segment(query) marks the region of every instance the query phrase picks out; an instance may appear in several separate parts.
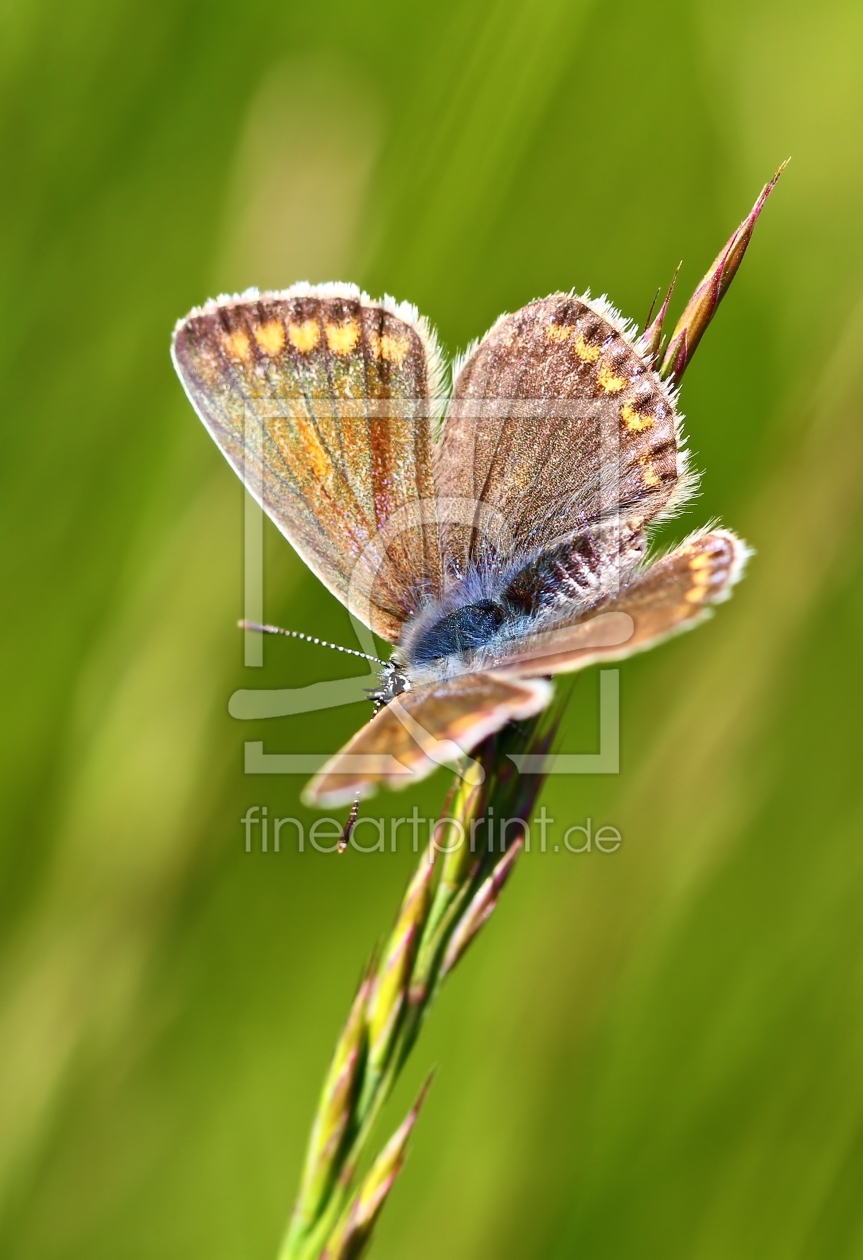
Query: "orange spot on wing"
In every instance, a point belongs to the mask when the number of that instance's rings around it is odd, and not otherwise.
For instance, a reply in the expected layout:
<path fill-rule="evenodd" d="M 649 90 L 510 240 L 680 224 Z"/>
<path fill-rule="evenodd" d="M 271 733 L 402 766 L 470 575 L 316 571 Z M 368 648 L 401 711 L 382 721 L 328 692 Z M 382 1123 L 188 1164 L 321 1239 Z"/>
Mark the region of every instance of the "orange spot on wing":
<path fill-rule="evenodd" d="M 654 424 L 655 420 L 655 416 L 651 415 L 642 415 L 637 411 L 626 401 L 620 409 L 621 418 L 624 422 L 628 430 L 635 433 L 642 432 Z"/>
<path fill-rule="evenodd" d="M 549 323 L 546 327 L 546 338 L 550 341 L 561 344 L 567 340 L 573 331 L 573 327 L 553 323 Z"/>
<path fill-rule="evenodd" d="M 359 339 L 360 332 L 357 320 L 353 319 L 344 324 L 327 323 L 325 330 L 328 346 L 334 354 L 348 354 L 354 349 Z"/>
<path fill-rule="evenodd" d="M 605 363 L 602 363 L 599 368 L 597 382 L 604 391 L 611 394 L 618 393 L 625 387 L 628 382 L 626 377 L 616 376 L 609 366 Z"/>
<path fill-rule="evenodd" d="M 573 339 L 573 347 L 577 356 L 585 363 L 594 363 L 599 357 L 601 352 L 600 347 L 588 345 L 579 331 Z"/>
<path fill-rule="evenodd" d="M 273 320 L 254 329 L 255 339 L 262 350 L 270 356 L 275 356 L 283 350 L 285 343 L 285 331 L 281 320 Z"/>
<path fill-rule="evenodd" d="M 409 351 L 410 341 L 408 337 L 384 333 L 379 333 L 370 329 L 367 334 L 367 338 L 370 349 L 375 358 L 385 360 L 397 364 L 401 364 Z"/>
<path fill-rule="evenodd" d="M 301 353 L 308 353 L 318 345 L 320 338 L 320 329 L 316 320 L 310 319 L 299 323 L 289 323 L 288 328 L 288 335 L 293 346 Z"/>
<path fill-rule="evenodd" d="M 247 334 L 242 328 L 224 335 L 223 340 L 224 347 L 229 355 L 244 362 L 248 362 L 250 358 L 250 342 Z"/>
<path fill-rule="evenodd" d="M 645 486 L 655 488 L 661 485 L 661 479 L 657 473 L 654 464 L 647 460 L 640 461 L 642 469 L 642 476 Z"/>
<path fill-rule="evenodd" d="M 714 572 L 714 561 L 710 554 L 696 549 L 694 544 L 688 564 L 689 569 L 692 575 L 693 585 L 684 597 L 688 603 L 697 603 L 702 601 L 709 592 Z"/>
<path fill-rule="evenodd" d="M 409 337 L 393 336 L 385 333 L 380 336 L 379 347 L 380 358 L 400 365 L 407 355 L 410 345 Z"/>

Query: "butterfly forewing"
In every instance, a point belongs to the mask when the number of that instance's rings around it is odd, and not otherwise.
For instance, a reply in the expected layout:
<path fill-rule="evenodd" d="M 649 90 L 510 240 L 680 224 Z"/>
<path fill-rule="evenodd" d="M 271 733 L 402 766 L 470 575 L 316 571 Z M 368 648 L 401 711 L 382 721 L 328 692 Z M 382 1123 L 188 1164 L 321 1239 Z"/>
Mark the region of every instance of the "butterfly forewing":
<path fill-rule="evenodd" d="M 431 464 L 431 413 L 440 375 L 439 360 L 431 335 L 412 307 L 373 302 L 349 286 L 296 287 L 283 293 L 222 299 L 190 314 L 177 328 L 174 341 L 175 364 L 195 408 L 224 454 L 298 552 L 332 591 L 378 633 L 392 642 L 421 599 L 440 591 L 441 559 Z"/>
<path fill-rule="evenodd" d="M 441 445 L 436 454 L 436 486 L 440 496 L 492 504 L 509 528 L 510 554 L 525 553 L 578 531 L 593 521 L 620 516 L 622 543 L 683 498 L 688 488 L 673 396 L 635 347 L 620 320 L 603 304 L 560 293 L 534 302 L 499 321 L 467 358 L 457 375 Z M 488 532 L 479 520 L 466 524 L 461 519 L 444 527 L 448 553 L 459 571 L 489 560 Z"/>
<path fill-rule="evenodd" d="M 453 765 L 488 736 L 513 720 L 527 719 L 544 709 L 552 695 L 550 685 L 542 679 L 517 679 L 474 673 L 416 689 L 394 699 L 360 730 L 311 782 L 304 795 L 310 803 L 332 805 L 347 804 L 357 795 L 370 795 L 381 781 L 391 788 L 402 788 L 425 778 L 441 765 Z"/>

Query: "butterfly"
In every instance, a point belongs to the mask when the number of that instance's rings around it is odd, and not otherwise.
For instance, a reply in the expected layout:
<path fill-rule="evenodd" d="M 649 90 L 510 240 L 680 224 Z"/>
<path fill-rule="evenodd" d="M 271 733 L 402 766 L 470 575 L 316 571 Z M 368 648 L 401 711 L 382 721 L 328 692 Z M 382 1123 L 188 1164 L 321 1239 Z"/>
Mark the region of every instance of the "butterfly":
<path fill-rule="evenodd" d="M 172 354 L 187 395 L 218 446 L 307 565 L 362 623 L 393 646 L 375 694 L 377 712 L 312 779 L 304 795 L 313 804 L 338 805 L 371 794 L 380 783 L 399 788 L 460 759 L 508 722 L 529 719 L 549 704 L 554 676 L 630 655 L 700 622 L 740 578 L 749 549 L 726 529 L 703 529 L 663 556 L 648 556 L 649 527 L 677 512 L 695 490 L 673 386 L 660 378 L 643 336 L 604 300 L 558 292 L 504 316 L 454 364 L 449 394 L 444 391 L 445 368 L 434 332 L 411 304 L 371 299 L 352 285 L 297 285 L 286 291 L 223 297 L 191 312 L 175 329 Z"/>

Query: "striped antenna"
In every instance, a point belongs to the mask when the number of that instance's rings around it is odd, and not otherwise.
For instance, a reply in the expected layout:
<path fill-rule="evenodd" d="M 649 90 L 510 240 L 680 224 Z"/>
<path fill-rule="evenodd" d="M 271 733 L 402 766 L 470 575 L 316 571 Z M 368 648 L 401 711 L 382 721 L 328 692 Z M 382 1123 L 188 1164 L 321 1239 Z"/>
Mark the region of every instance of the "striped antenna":
<path fill-rule="evenodd" d="M 238 622 L 239 628 L 270 634 L 279 634 L 284 636 L 298 639 L 358 657 L 383 666 L 388 664 L 377 657 L 327 641 L 293 630 L 289 630 L 275 626 L 242 620 Z"/>

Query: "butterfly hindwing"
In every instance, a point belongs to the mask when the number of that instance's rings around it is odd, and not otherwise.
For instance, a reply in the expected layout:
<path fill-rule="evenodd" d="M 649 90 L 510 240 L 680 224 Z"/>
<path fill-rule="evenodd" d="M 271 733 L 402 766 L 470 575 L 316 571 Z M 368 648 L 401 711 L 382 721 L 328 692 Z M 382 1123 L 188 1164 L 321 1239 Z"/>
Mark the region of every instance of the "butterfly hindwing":
<path fill-rule="evenodd" d="M 372 301 L 351 286 L 297 286 L 284 292 L 221 299 L 193 312 L 176 327 L 173 350 L 175 364 L 194 407 L 227 458 L 298 552 L 325 584 L 381 636 L 395 642 L 402 624 L 424 596 L 436 594 L 440 584 L 441 562 L 431 465 L 431 400 L 439 391 L 440 363 L 432 335 L 412 306 Z"/>
<path fill-rule="evenodd" d="M 745 543 L 729 530 L 715 530 L 698 534 L 668 554 L 647 565 L 618 591 L 569 623 L 532 636 L 497 667 L 503 675 L 523 678 L 573 672 L 598 661 L 621 659 L 649 647 L 674 634 L 693 627 L 709 615 L 711 607 L 727 598 L 733 585 L 739 580 L 750 552 Z"/>

